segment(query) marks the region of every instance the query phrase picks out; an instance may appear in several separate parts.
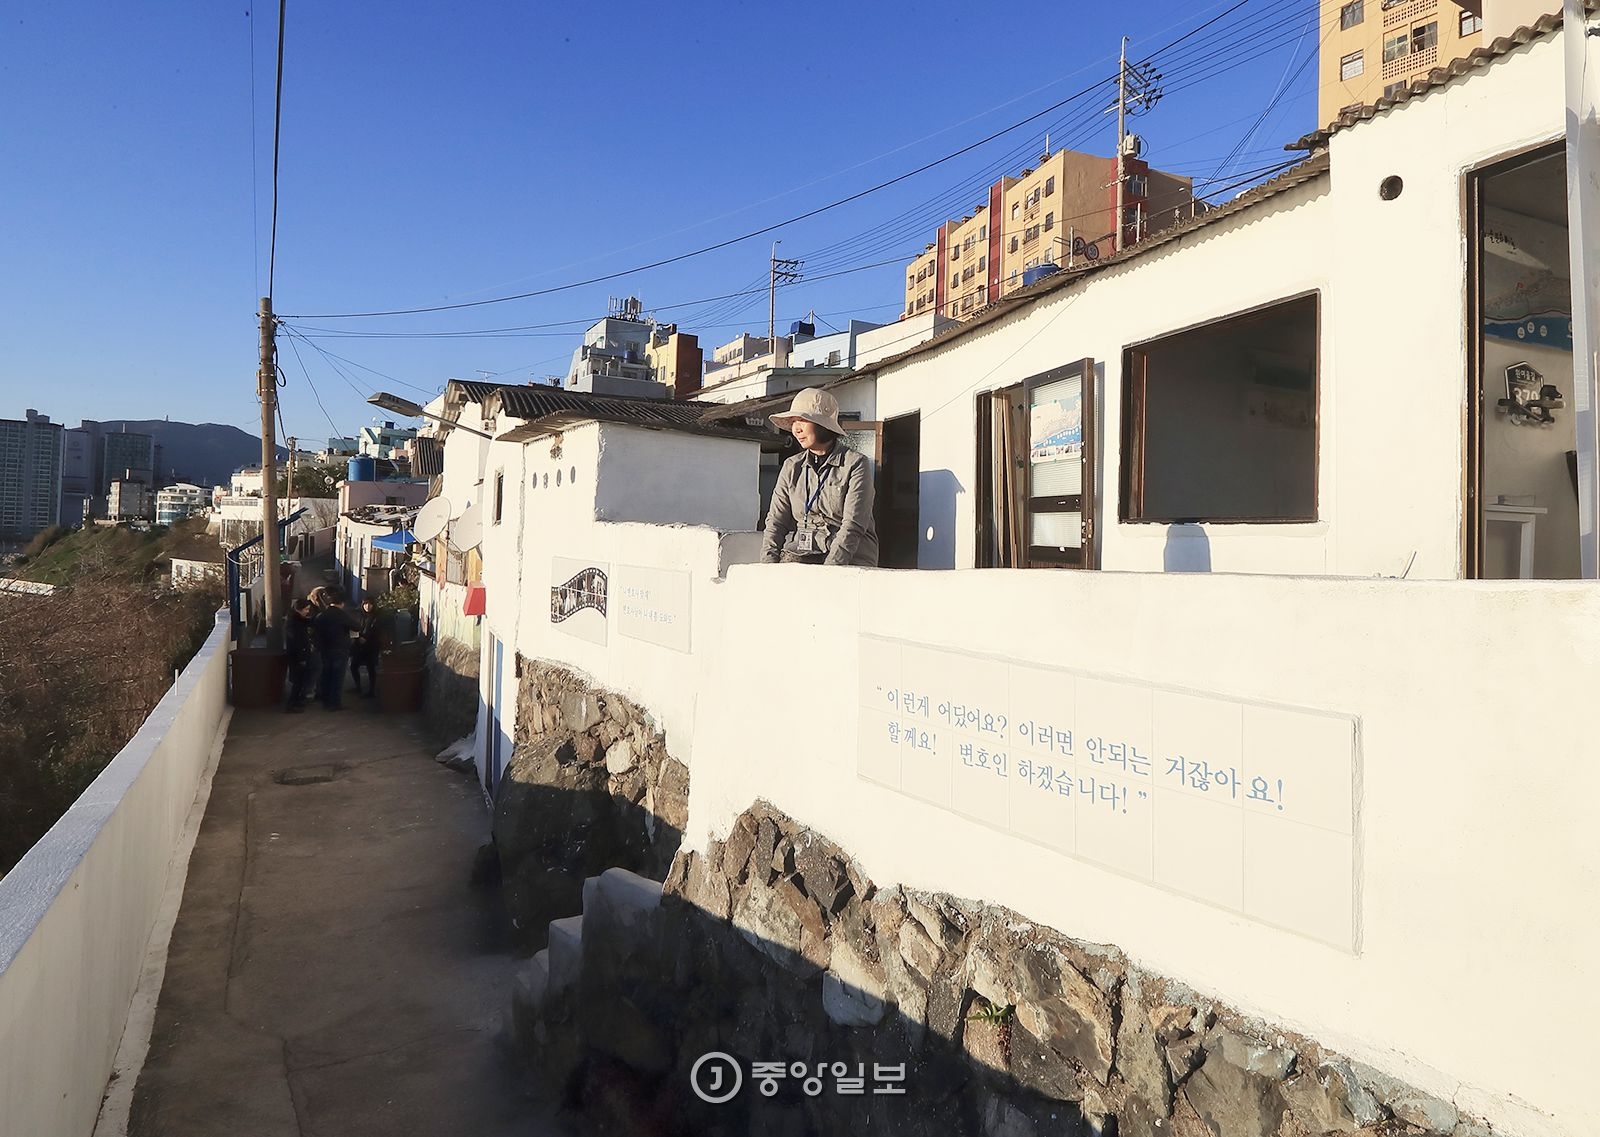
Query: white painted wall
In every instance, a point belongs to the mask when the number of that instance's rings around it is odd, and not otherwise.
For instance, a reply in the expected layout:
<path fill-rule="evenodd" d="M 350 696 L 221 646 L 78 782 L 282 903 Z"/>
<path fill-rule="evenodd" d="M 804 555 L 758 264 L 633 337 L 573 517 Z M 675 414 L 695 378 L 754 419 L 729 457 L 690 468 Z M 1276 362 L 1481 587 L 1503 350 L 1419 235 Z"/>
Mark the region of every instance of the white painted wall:
<path fill-rule="evenodd" d="M 1600 912 L 1582 900 L 1600 887 L 1600 858 L 1589 807 L 1600 789 L 1588 710 L 1600 676 L 1600 594 L 1559 582 L 1487 584 L 1131 574 L 901 573 L 743 565 L 703 593 L 690 672 L 708 699 L 696 714 L 689 847 L 703 848 L 757 798 L 765 798 L 845 846 L 881 886 L 896 882 L 998 902 L 1075 937 L 1118 945 L 1137 961 L 1455 1101 L 1517 1134 L 1592 1134 L 1600 1115 L 1579 1068 L 1600 998 L 1589 977 Z M 857 659 L 862 632 L 1221 695 L 1358 717 L 1360 951 L 1355 955 L 1114 874 L 857 778 Z M 1506 707 L 1506 675 L 1539 675 L 1538 717 Z M 784 625 L 784 651 L 770 651 L 770 627 L 749 613 L 806 612 Z M 671 680 L 645 690 L 647 707 L 675 692 Z M 793 702 L 794 675 L 808 676 L 806 699 Z"/>
<path fill-rule="evenodd" d="M 760 446 L 754 442 L 602 423 L 579 429 L 598 431 L 599 458 L 594 507 L 596 520 L 701 525 L 727 531 L 753 530 L 759 522 L 758 466 Z"/>
<path fill-rule="evenodd" d="M 169 874 L 185 868 L 170 862 L 216 743 L 226 710 L 228 627 L 225 615 L 192 661 L 133 738 L 65 814 L 0 883 L 0 1092 L 6 1133 L 89 1136 L 93 1129 Z"/>
<path fill-rule="evenodd" d="M 1461 203 L 1463 173 L 1510 151 L 1563 134 L 1560 38 L 1540 40 L 1450 85 L 1409 101 L 1331 139 L 1332 173 L 1119 266 L 1106 269 L 945 348 L 887 368 L 878 377 L 877 412 L 882 419 L 921 410 L 923 566 L 974 565 L 975 396 L 1086 356 L 1099 361 L 1102 466 L 1099 514 L 1104 568 L 1160 571 L 1168 533 L 1163 525 L 1118 523 L 1123 349 L 1131 345 L 1312 290 L 1321 292 L 1319 520 L 1305 525 L 1206 525 L 1213 568 L 1223 572 L 1398 576 L 1416 553 L 1410 577 L 1452 579 L 1460 575 L 1466 381 L 1465 240 Z M 1393 202 L 1380 201 L 1377 185 L 1390 174 L 1404 178 L 1404 193 Z"/>
<path fill-rule="evenodd" d="M 604 645 L 582 640 L 549 619 L 553 564 L 557 557 L 604 565 L 614 573 L 618 566 L 635 565 L 687 571 L 691 576 L 691 609 L 707 603 L 707 591 L 730 563 L 759 561 L 759 536 L 754 531 L 755 444 L 593 424 L 564 432 L 557 457 L 553 439 L 494 444 L 488 462 L 488 477 L 505 470 L 505 500 L 502 524 L 486 524 L 483 548 L 487 605 L 486 628 L 526 658 L 547 660 L 574 667 L 600 685 L 633 697 L 659 717 L 673 755 L 688 762 L 700 683 L 683 652 L 617 634 L 614 623 Z M 621 523 L 599 517 L 599 497 L 630 488 L 646 502 L 639 511 L 667 515 L 668 524 Z M 721 533 L 707 522 L 720 517 L 738 524 L 744 531 Z M 699 465 L 696 477 L 712 477 L 712 485 L 699 490 L 684 468 Z"/>

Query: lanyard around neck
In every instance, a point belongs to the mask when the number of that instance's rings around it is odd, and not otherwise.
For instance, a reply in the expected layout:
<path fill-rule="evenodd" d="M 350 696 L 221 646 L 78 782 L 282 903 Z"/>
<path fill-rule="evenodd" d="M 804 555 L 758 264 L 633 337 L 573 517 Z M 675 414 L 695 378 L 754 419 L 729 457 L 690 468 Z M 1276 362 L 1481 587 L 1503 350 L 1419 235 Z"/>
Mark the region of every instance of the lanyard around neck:
<path fill-rule="evenodd" d="M 809 515 L 820 497 L 821 492 L 832 467 L 824 465 L 820 474 L 817 475 L 808 462 L 808 477 L 816 476 L 816 487 L 807 495 L 805 503 L 805 513 Z"/>

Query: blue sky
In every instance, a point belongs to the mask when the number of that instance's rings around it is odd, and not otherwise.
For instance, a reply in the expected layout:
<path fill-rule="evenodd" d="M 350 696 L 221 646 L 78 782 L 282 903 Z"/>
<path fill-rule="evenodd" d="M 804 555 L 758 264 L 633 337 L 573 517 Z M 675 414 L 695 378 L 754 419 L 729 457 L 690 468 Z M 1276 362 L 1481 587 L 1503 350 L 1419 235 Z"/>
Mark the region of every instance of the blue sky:
<path fill-rule="evenodd" d="M 287 431 L 315 441 L 374 421 L 363 396 L 381 387 L 418 398 L 456 377 L 526 381 L 562 371 L 583 330 L 615 296 L 633 295 L 710 346 L 766 324 L 766 261 L 776 237 L 780 255 L 805 259 L 809 279 L 778 293 L 779 327 L 814 310 L 823 325 L 896 318 L 903 296 L 901 268 L 944 219 L 971 211 L 994 176 L 1034 162 L 1044 142 L 1110 155 L 1115 116 L 1104 114 L 1121 35 L 1136 61 L 1193 32 L 1157 58 L 1167 94 L 1136 123 L 1150 161 L 1231 196 L 1242 178 L 1289 157 L 1280 147 L 1316 127 L 1315 0 L 1232 0 L 1204 6 L 1158 0 L 1134 19 L 1109 6 L 998 7 L 948 3 L 575 5 L 288 1 L 274 304 L 295 334 L 279 340 Z M 34 407 L 58 420 L 166 417 L 255 427 L 256 306 L 267 286 L 277 5 L 6 0 L 0 25 L 0 418 Z M 966 147 L 1098 83 L 1100 89 L 960 157 L 809 220 L 668 266 L 576 289 L 562 286 L 712 245 L 826 205 Z M 423 315 L 331 320 L 333 314 L 457 304 L 542 289 L 563 289 L 536 298 Z M 689 303 L 755 289 L 755 294 L 717 303 Z M 1013 61 L 1004 69 L 981 69 L 983 57 Z"/>

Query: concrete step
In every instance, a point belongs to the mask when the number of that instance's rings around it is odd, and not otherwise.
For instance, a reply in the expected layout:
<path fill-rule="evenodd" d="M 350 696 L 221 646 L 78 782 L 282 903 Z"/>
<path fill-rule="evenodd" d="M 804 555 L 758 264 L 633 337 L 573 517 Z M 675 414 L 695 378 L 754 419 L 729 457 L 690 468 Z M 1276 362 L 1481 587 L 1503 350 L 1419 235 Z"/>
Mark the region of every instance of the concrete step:
<path fill-rule="evenodd" d="M 557 998 L 576 988 L 582 967 L 582 939 L 584 918 L 580 915 L 551 921 L 549 925 L 549 940 L 547 950 L 548 970 L 547 997 Z"/>

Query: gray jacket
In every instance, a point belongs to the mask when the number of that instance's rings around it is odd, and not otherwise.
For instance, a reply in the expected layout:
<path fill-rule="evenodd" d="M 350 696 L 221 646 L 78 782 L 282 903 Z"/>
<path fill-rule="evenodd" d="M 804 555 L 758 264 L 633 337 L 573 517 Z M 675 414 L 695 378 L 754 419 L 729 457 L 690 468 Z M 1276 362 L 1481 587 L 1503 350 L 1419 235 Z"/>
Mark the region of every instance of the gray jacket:
<path fill-rule="evenodd" d="M 764 532 L 763 560 L 776 563 L 795 550 L 795 534 L 808 517 L 820 525 L 827 536 L 826 565 L 877 566 L 880 549 L 874 523 L 874 489 L 869 460 L 838 441 L 822 461 L 820 473 L 810 469 L 811 454 L 805 450 L 787 459 L 780 469 Z"/>

